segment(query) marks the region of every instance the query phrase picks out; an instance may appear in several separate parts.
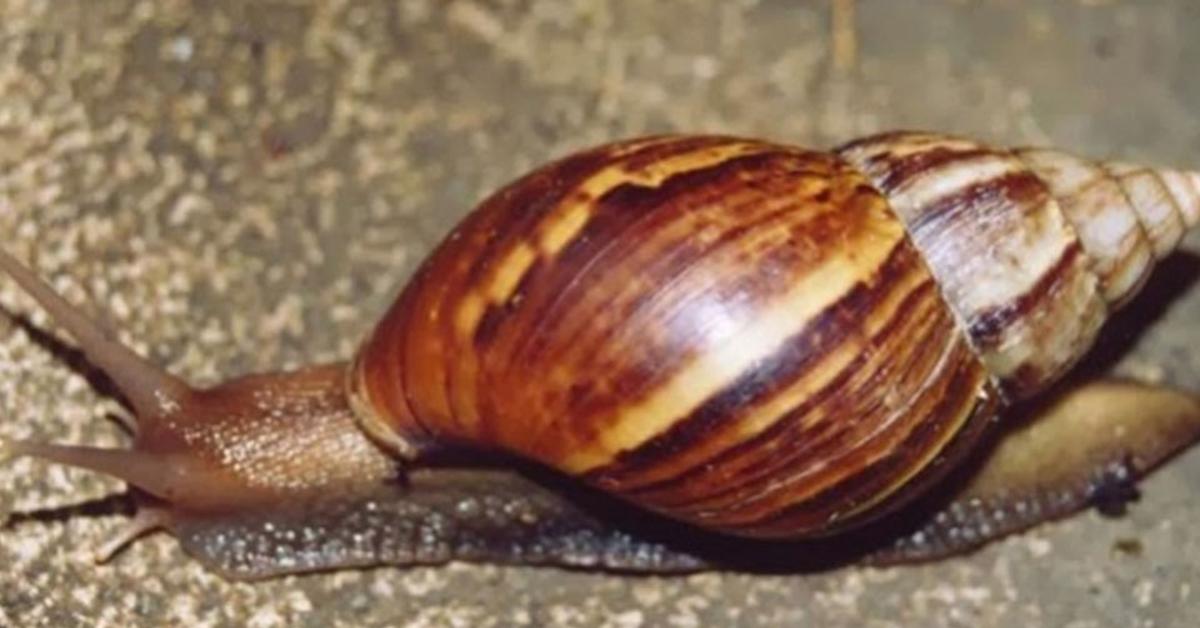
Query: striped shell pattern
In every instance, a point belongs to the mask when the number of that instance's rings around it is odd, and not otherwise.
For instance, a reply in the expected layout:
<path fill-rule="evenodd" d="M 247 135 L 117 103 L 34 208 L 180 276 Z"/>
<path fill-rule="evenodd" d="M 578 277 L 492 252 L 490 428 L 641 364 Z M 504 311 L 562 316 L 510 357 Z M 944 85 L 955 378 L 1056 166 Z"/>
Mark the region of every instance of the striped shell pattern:
<path fill-rule="evenodd" d="M 436 249 L 362 347 L 351 375 L 352 396 L 365 428 L 411 457 L 444 444 L 503 450 L 557 469 L 654 511 L 713 530 L 756 537 L 812 537 L 855 525 L 901 505 L 944 474 L 990 424 L 1000 406 L 1044 389 L 1085 353 L 1111 310 L 1131 298 L 1151 268 L 1200 218 L 1200 176 L 1090 161 L 1052 150 L 995 148 L 961 138 L 919 133 L 889 133 L 852 142 L 828 153 L 730 137 L 670 136 L 624 141 L 575 154 L 525 176 L 484 201 Z"/>

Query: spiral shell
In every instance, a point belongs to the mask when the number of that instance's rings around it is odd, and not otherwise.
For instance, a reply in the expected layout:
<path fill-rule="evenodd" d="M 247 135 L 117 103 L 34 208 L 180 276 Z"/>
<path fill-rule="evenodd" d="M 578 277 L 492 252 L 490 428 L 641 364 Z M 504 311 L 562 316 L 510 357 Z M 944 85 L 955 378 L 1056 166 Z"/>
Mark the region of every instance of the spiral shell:
<path fill-rule="evenodd" d="M 1118 164 L 1098 164 L 1057 151 L 1042 149 L 1003 150 L 961 139 L 929 134 L 893 133 L 860 140 L 839 148 L 838 154 L 865 173 L 887 197 L 935 274 L 945 298 L 1006 398 L 1019 399 L 1035 393 L 1063 374 L 1092 344 L 1109 311 L 1128 300 L 1144 282 L 1155 261 L 1175 248 L 1187 228 L 1198 220 L 1200 180 L 1190 174 Z"/>
<path fill-rule="evenodd" d="M 1155 259 L 1171 249 L 1200 213 L 1200 188 L 1194 175 L 1092 163 L 1056 151 L 999 149 L 937 134 L 896 133 L 867 138 L 826 153 L 731 137 L 654 137 L 608 145 L 574 155 L 529 174 L 486 200 L 454 230 L 424 264 L 360 350 L 350 376 L 353 400 L 365 429 L 409 456 L 446 444 L 505 450 L 576 476 L 642 506 L 708 528 L 746 536 L 797 537 L 827 534 L 888 512 L 943 475 L 981 434 L 1001 403 L 1042 390 L 1087 351 L 1110 309 L 1130 298 Z"/>

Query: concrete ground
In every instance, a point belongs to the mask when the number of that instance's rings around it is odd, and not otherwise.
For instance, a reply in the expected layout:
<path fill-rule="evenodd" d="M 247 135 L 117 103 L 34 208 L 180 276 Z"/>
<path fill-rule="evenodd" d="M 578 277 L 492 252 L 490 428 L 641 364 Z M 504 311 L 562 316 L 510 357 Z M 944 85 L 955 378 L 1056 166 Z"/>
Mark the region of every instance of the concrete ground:
<path fill-rule="evenodd" d="M 1193 0 L 1117 1 L 858 0 L 856 25 L 831 21 L 829 3 L 775 0 L 711 2 L 563 0 L 174 2 L 0 0 L 0 239 L 76 301 L 99 306 L 137 347 L 191 380 L 347 357 L 425 252 L 482 195 L 539 161 L 594 142 L 651 131 L 721 131 L 825 146 L 870 131 L 898 127 L 935 128 L 1008 143 L 1054 144 L 1083 152 L 1200 168 L 1200 5 Z M 1127 517 L 1110 521 L 1091 513 L 999 543 L 972 556 L 924 566 L 779 576 L 718 573 L 662 578 L 475 566 L 349 572 L 237 585 L 204 573 L 161 534 L 136 544 L 108 567 L 91 565 L 87 549 L 122 523 L 117 482 L 27 461 L 0 468 L 0 507 L 17 513 L 0 534 L 0 626 L 768 626 L 1194 626 L 1200 604 L 1200 450 L 1157 474 Z M 0 317 L 0 435 L 116 446 L 124 438 L 106 416 L 118 408 L 23 329 Z M 1090 364 L 1199 390 L 1200 256 L 1174 256 Z M 33 311 L 9 281 L 0 281 L 0 304 L 16 313 Z"/>

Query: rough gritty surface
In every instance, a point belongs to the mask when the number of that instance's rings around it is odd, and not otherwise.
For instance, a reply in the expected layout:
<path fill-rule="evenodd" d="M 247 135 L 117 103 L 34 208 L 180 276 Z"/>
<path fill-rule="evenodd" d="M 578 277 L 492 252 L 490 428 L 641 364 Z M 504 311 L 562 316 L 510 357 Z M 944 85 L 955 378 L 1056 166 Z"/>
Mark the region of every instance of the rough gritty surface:
<path fill-rule="evenodd" d="M 822 146 L 883 127 L 928 127 L 1014 143 L 1054 144 L 1089 153 L 1200 167 L 1199 5 L 1193 1 L 1041 0 L 1035 1 L 859 0 L 857 37 L 833 56 L 828 3 L 783 1 L 649 2 L 530 0 L 363 2 L 168 2 L 0 0 L 0 239 L 77 302 L 99 305 L 137 348 L 198 383 L 226 374 L 346 357 L 422 256 L 480 195 L 548 157 L 604 139 L 662 130 L 737 132 Z M 627 577 L 537 569 L 465 566 L 342 573 L 253 584 L 228 584 L 189 563 L 169 537 L 145 539 L 104 568 L 91 565 L 87 548 L 122 523 L 114 508 L 74 507 L 120 491 L 115 481 L 26 461 L 0 468 L 0 508 L 20 513 L 0 535 L 0 625 L 41 626 L 476 626 L 808 625 L 821 626 L 1192 626 L 1200 604 L 1200 452 L 1192 452 L 1147 483 L 1143 500 L 1120 521 L 1089 514 L 1011 539 L 969 557 L 927 566 L 783 576 L 712 573 L 679 578 Z M 0 435 L 110 445 L 125 438 L 105 415 L 120 411 L 29 334 L 0 317 Z M 1200 257 L 1176 255 L 1093 360 L 1099 367 L 1200 389 L 1198 338 Z M 0 303 L 13 312 L 32 313 L 31 303 L 3 280 Z"/>

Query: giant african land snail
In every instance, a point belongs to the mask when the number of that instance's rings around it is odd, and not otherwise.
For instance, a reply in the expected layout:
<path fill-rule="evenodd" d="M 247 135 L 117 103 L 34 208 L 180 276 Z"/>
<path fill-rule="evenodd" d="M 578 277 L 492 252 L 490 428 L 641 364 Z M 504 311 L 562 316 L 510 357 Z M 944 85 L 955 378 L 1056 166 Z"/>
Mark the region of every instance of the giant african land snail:
<path fill-rule="evenodd" d="M 132 450 L 113 451 L 16 441 L 0 443 L 12 455 L 29 455 L 107 473 L 130 482 L 143 496 L 138 518 L 103 553 L 149 529 L 167 527 L 204 563 L 234 578 L 369 564 L 438 562 L 455 558 L 652 570 L 683 570 L 721 563 L 699 548 L 636 535 L 600 511 L 571 501 L 569 483 L 539 484 L 517 473 L 464 463 L 463 452 L 492 452 L 529 461 L 524 470 L 546 468 L 685 525 L 712 531 L 717 543 L 781 543 L 800 549 L 900 510 L 963 462 L 1003 407 L 1047 388 L 1086 352 L 1110 311 L 1127 301 L 1200 216 L 1200 175 L 1088 161 L 1049 149 L 1007 150 L 936 134 L 892 132 L 823 152 L 730 137 L 668 136 L 631 140 L 581 152 L 528 174 L 483 202 L 433 252 L 350 363 L 239 378 L 211 389 L 194 390 L 110 339 L 9 256 L 0 253 L 0 266 L 46 307 L 122 390 L 138 419 Z M 1029 430 L 1006 439 L 948 503 L 879 555 L 911 560 L 954 551 L 1084 506 L 1098 482 L 1129 481 L 1200 435 L 1200 405 L 1185 395 L 1130 384 L 1093 385 L 1045 411 L 1046 432 L 1084 428 L 1070 451 L 1041 466 L 1022 463 L 1047 437 Z M 1136 420 L 1121 412 L 1133 398 L 1143 408 Z"/>

